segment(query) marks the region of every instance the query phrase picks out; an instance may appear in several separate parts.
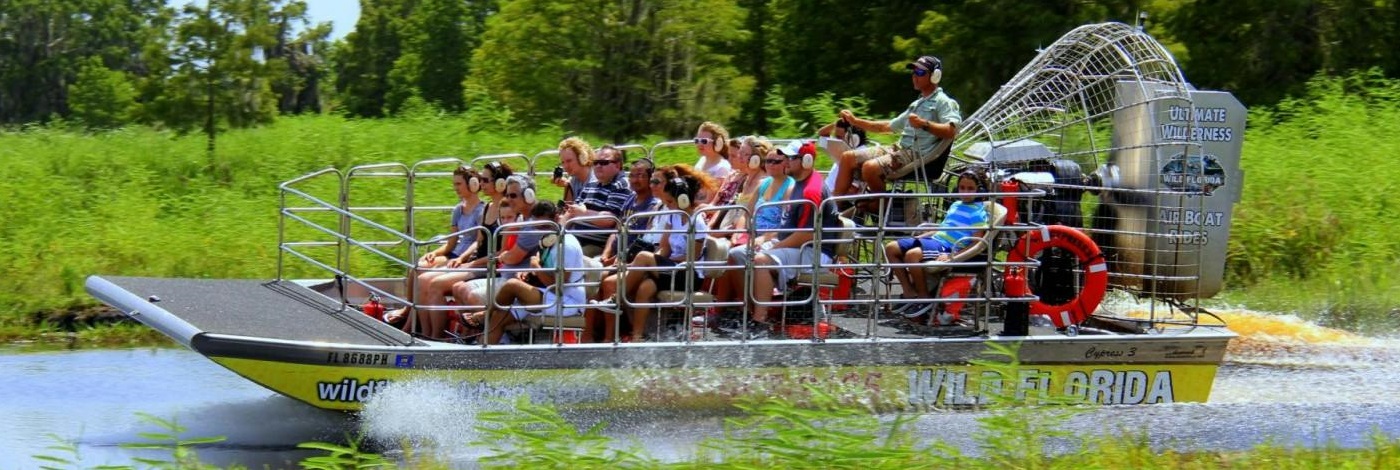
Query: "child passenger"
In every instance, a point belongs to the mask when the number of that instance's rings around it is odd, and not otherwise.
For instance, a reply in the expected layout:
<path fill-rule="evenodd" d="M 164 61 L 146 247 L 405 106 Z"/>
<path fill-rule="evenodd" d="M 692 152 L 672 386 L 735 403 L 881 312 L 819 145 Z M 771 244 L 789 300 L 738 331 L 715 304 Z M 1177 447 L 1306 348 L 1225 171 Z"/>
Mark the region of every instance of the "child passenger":
<path fill-rule="evenodd" d="M 985 205 L 979 202 L 976 193 L 984 192 L 985 185 L 981 183 L 981 178 L 975 171 L 964 171 L 958 176 L 957 192 L 965 195 L 951 205 L 938 229 L 929 231 L 912 238 L 903 238 L 887 243 L 885 247 L 886 256 L 890 262 L 919 263 L 931 261 L 944 262 L 950 260 L 952 254 L 970 245 L 974 236 L 986 229 L 989 217 Z M 930 297 L 923 269 L 919 267 L 895 267 L 891 268 L 901 285 L 904 299 L 918 299 Z M 908 318 L 919 318 L 932 312 L 935 302 L 909 302 L 901 305 L 894 310 Z"/>

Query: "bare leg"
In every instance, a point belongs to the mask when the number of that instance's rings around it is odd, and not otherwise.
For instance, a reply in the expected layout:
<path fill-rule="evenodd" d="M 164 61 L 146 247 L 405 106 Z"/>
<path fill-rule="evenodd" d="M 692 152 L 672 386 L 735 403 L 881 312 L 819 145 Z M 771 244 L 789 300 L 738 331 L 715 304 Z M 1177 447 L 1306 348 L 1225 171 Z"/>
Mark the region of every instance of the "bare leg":
<path fill-rule="evenodd" d="M 506 328 L 518 322 L 509 311 L 502 309 L 497 309 L 495 305 L 509 306 L 518 304 L 525 305 L 539 304 L 543 302 L 543 295 L 539 290 L 519 279 L 511 279 L 498 289 L 494 304 L 487 307 L 487 317 L 490 322 L 486 337 L 487 344 L 499 344 Z"/>
<path fill-rule="evenodd" d="M 643 280 L 653 277 L 654 272 L 650 271 L 634 270 L 629 269 L 626 274 L 625 282 L 626 288 L 625 293 L 630 294 L 636 290 Z M 650 252 L 643 251 L 637 254 L 633 261 L 627 266 L 631 267 L 652 267 L 656 266 L 655 254 Z"/>
<path fill-rule="evenodd" d="M 843 152 L 840 156 L 840 167 L 832 194 L 837 196 L 853 194 L 852 182 L 855 174 L 859 167 L 856 161 L 857 155 L 855 150 Z"/>
<path fill-rule="evenodd" d="M 929 298 L 930 294 L 928 290 L 927 281 L 924 273 L 924 269 L 920 267 L 912 267 L 908 269 L 908 276 L 912 278 L 914 294 L 919 298 Z M 905 262 L 910 263 L 921 263 L 923 255 L 921 247 L 916 247 L 907 252 L 905 258 Z"/>
<path fill-rule="evenodd" d="M 752 319 L 759 322 L 768 323 L 768 307 L 760 305 L 756 302 L 764 302 L 771 301 L 775 283 L 775 271 L 771 269 L 759 269 L 760 266 L 772 266 L 778 264 L 766 254 L 760 254 L 755 257 L 754 263 L 756 268 L 753 283 L 753 297 L 755 301 Z"/>
<path fill-rule="evenodd" d="M 631 342 L 644 342 L 646 325 L 652 307 L 632 307 L 629 319 L 631 323 Z M 646 279 L 638 286 L 633 298 L 633 302 L 638 303 L 649 303 L 655 300 L 658 289 L 656 282 L 652 279 Z"/>
<path fill-rule="evenodd" d="M 885 170 L 880 159 L 872 159 L 863 163 L 860 168 L 862 176 L 862 180 L 866 183 L 868 192 L 873 193 L 882 193 L 886 191 Z"/>
<path fill-rule="evenodd" d="M 908 270 L 902 267 L 890 267 L 891 271 L 895 276 L 901 286 L 902 297 L 909 298 L 911 293 L 913 292 L 913 288 L 910 282 Z M 890 241 L 885 246 L 885 251 L 886 259 L 892 262 L 901 262 L 905 256 L 899 249 L 897 241 Z"/>
<path fill-rule="evenodd" d="M 597 309 L 587 309 L 584 314 L 585 318 L 584 338 L 586 342 L 614 342 L 617 318 L 614 314 L 603 312 Z M 614 301 L 618 279 L 617 274 L 611 274 L 601 281 L 596 296 L 596 300 L 608 302 Z M 598 340 L 598 333 L 601 328 L 602 338 Z"/>

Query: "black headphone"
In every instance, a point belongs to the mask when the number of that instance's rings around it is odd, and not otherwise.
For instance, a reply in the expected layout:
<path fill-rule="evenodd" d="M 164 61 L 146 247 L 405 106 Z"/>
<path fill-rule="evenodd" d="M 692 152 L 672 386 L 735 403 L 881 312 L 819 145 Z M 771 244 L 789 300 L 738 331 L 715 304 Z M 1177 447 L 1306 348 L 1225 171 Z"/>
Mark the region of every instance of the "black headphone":
<path fill-rule="evenodd" d="M 690 205 L 689 186 L 683 177 L 677 176 L 669 180 L 662 189 L 676 198 L 678 207 L 682 209 L 687 209 Z"/>
<path fill-rule="evenodd" d="M 648 177 L 655 173 L 656 167 L 655 162 L 651 158 L 647 157 L 643 157 L 636 160 L 631 164 L 634 166 L 638 163 L 643 163 L 646 165 Z"/>

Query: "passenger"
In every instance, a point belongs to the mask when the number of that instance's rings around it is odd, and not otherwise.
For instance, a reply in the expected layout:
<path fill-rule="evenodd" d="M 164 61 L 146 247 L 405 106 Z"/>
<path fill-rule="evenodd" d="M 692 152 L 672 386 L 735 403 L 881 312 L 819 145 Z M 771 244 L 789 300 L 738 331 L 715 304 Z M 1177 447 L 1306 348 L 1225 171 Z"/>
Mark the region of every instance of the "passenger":
<path fill-rule="evenodd" d="M 749 142 L 753 137 L 730 139 L 728 147 L 729 163 L 734 170 L 720 184 L 720 188 L 706 204 L 702 204 L 698 209 L 704 209 L 711 206 L 742 205 L 747 206 L 763 174 L 762 155 L 755 155 L 753 148 Z M 726 230 L 743 229 L 744 211 L 727 210 L 707 213 L 711 230 Z"/>
<path fill-rule="evenodd" d="M 629 185 L 633 190 L 634 195 L 625 206 L 623 221 L 630 221 L 627 238 L 619 243 L 619 233 L 611 235 L 600 258 L 601 264 L 608 266 L 614 265 L 620 257 L 627 262 L 636 251 L 631 249 L 638 240 L 646 241 L 646 251 L 654 251 L 655 243 L 659 242 L 660 234 L 645 233 L 653 218 L 647 217 L 632 217 L 636 214 L 657 211 L 662 207 L 662 201 L 653 193 L 650 183 L 655 167 L 652 161 L 644 158 L 633 163 L 628 175 Z"/>
<path fill-rule="evenodd" d="M 667 232 L 662 236 L 655 252 L 643 251 L 635 255 L 622 279 L 627 293 L 636 293 L 645 280 L 654 280 L 657 289 L 687 291 L 699 291 L 706 273 L 704 269 L 693 269 L 686 260 L 699 260 L 703 258 L 705 238 L 708 231 L 703 219 L 696 211 L 693 201 L 702 189 L 715 185 L 708 175 L 687 165 L 680 164 L 661 168 L 654 173 L 651 183 L 653 192 L 659 196 L 667 210 L 681 211 L 660 216 L 654 227 Z M 638 308 L 631 310 L 629 319 L 633 342 L 642 341 L 650 309 Z M 619 274 L 612 274 L 600 283 L 599 300 L 612 299 L 618 290 Z M 655 270 L 635 269 L 633 268 L 666 267 L 672 270 Z M 642 303 L 638 297 L 627 299 L 635 303 Z M 686 276 L 693 276 L 693 281 L 688 285 Z"/>
<path fill-rule="evenodd" d="M 844 120 L 839 119 L 819 129 L 818 134 L 820 138 L 818 142 L 818 147 L 826 151 L 832 159 L 832 167 L 825 173 L 824 186 L 835 195 L 836 181 L 841 170 L 841 155 L 847 151 L 854 149 L 863 149 L 868 143 L 866 132 L 862 129 L 852 126 Z"/>
<path fill-rule="evenodd" d="M 777 240 L 756 253 L 753 260 L 755 268 L 752 287 L 752 296 L 755 301 L 766 302 L 771 300 L 775 286 L 786 290 L 788 285 L 799 273 L 811 270 L 801 265 L 811 265 L 819 254 L 821 263 L 829 263 L 834 252 L 834 243 L 826 242 L 816 250 L 808 243 L 815 239 L 814 229 L 817 216 L 821 218 L 822 227 L 837 228 L 842 224 L 833 204 L 825 203 L 829 196 L 812 167 L 816 154 L 814 142 L 795 141 L 778 151 L 785 159 L 786 174 L 794 179 L 794 186 L 785 200 L 809 202 L 788 204 L 783 212 Z M 722 293 L 716 292 L 723 301 L 733 301 L 746 290 L 743 269 L 731 269 L 724 274 Z M 730 265 L 735 268 L 745 267 L 749 254 L 749 246 L 731 248 L 729 255 Z M 768 307 L 754 304 L 752 320 L 768 325 L 773 319 L 768 314 Z M 764 268 L 764 266 L 793 265 L 785 268 Z"/>
<path fill-rule="evenodd" d="M 900 140 L 893 148 L 877 146 L 843 152 L 841 156 L 839 173 L 835 185 L 835 195 L 855 194 L 852 182 L 857 173 L 866 182 L 868 191 L 874 193 L 885 193 L 887 177 L 906 167 L 934 162 L 935 170 L 929 177 L 937 180 L 946 162 L 946 153 L 934 155 L 935 150 L 942 141 L 954 139 L 961 119 L 959 104 L 944 93 L 940 85 L 942 73 L 941 61 L 934 56 L 923 56 L 906 65 L 911 71 L 914 88 L 922 95 L 910 104 L 904 112 L 890 121 L 872 121 L 858 118 L 849 110 L 842 110 L 839 118 L 866 132 L 900 133 Z"/>
<path fill-rule="evenodd" d="M 891 262 L 918 263 L 933 261 L 946 262 L 955 253 L 971 244 L 971 237 L 979 236 L 979 231 L 986 230 L 989 218 L 984 204 L 979 203 L 974 193 L 986 192 L 981 178 L 975 171 L 965 171 L 958 176 L 957 192 L 967 194 L 950 206 L 943 221 L 937 226 L 942 229 L 921 234 L 914 238 L 904 238 L 889 242 L 885 247 L 886 258 Z M 904 299 L 922 299 L 931 297 L 922 267 L 893 267 L 892 271 L 901 285 Z M 924 319 L 935 308 L 936 302 L 910 302 L 896 307 L 895 312 L 912 319 Z"/>
<path fill-rule="evenodd" d="M 493 302 L 488 303 L 484 311 L 463 317 L 463 323 L 469 326 L 480 327 L 487 318 L 490 322 L 485 334 L 485 344 L 499 344 L 507 327 L 523 321 L 530 315 L 558 315 L 566 317 L 579 315 L 587 299 L 583 284 L 585 264 L 583 251 L 576 237 L 568 233 L 561 238 L 551 234 L 544 237 L 543 241 L 545 245 L 539 256 L 539 269 L 533 272 L 540 285 L 532 284 L 521 278 L 510 278 L 496 289 Z M 552 202 L 542 201 L 534 205 L 531 212 L 531 220 L 543 222 L 554 222 L 557 217 L 557 210 Z M 564 280 L 557 278 L 561 266 L 565 276 Z M 530 227 L 526 230 L 540 230 L 546 227 Z M 505 311 L 498 306 L 506 306 Z"/>
<path fill-rule="evenodd" d="M 694 168 L 706 173 L 713 179 L 717 181 L 723 181 L 733 169 L 727 159 L 728 147 L 727 149 L 728 132 L 724 127 L 717 123 L 706 121 L 698 129 L 694 141 L 700 157 Z M 712 197 L 712 193 L 706 192 L 701 195 L 701 201 L 706 201 Z"/>
<path fill-rule="evenodd" d="M 625 152 L 611 145 L 604 145 L 591 159 L 594 179 L 584 186 L 573 204 L 569 204 L 564 207 L 564 222 L 577 218 L 602 215 L 611 215 L 620 218 L 624 216 L 627 204 L 635 195 L 622 171 L 622 166 L 625 162 Z M 597 257 L 602 253 L 609 237 L 617 231 L 618 219 L 602 218 L 565 224 L 565 230 L 575 234 L 588 256 Z M 564 148 L 561 143 L 561 154 L 566 152 L 575 153 L 574 148 Z"/>
<path fill-rule="evenodd" d="M 477 307 L 485 305 L 485 301 L 491 298 L 488 289 L 498 289 L 507 280 L 512 278 L 529 279 L 528 272 L 521 271 L 532 267 L 531 258 L 538 251 L 543 234 L 517 228 L 499 228 L 495 231 L 502 236 L 501 250 L 494 256 L 488 259 L 497 263 L 496 279 L 475 278 L 465 282 L 458 282 L 451 287 L 453 295 L 459 305 Z M 506 184 L 505 199 L 509 206 L 502 214 L 501 225 L 522 221 L 521 215 L 529 214 L 535 201 L 533 180 L 523 175 L 516 174 L 509 178 Z"/>
<path fill-rule="evenodd" d="M 569 137 L 560 142 L 558 156 L 560 160 L 560 166 L 556 167 L 551 179 L 551 183 L 564 189 L 562 200 L 566 204 L 573 204 L 578 196 L 582 193 L 584 186 L 594 179 L 593 172 L 593 149 L 584 141 L 577 137 Z"/>
<path fill-rule="evenodd" d="M 750 213 L 754 214 L 753 223 L 757 238 L 752 243 L 755 248 L 763 246 L 770 241 L 775 240 L 778 235 L 776 230 L 781 227 L 783 207 L 779 205 L 765 205 L 763 204 L 786 200 L 796 182 L 787 174 L 786 157 L 763 141 L 758 150 L 764 151 L 763 165 L 767 173 L 760 181 L 753 199 L 749 203 Z M 748 244 L 748 233 L 736 234 L 733 246 L 739 247 Z"/>
<path fill-rule="evenodd" d="M 447 240 L 445 244 L 424 254 L 417 262 L 418 268 L 442 268 L 455 269 L 472 260 L 476 255 L 477 245 L 481 231 L 472 229 L 481 226 L 487 204 L 480 199 L 479 191 L 490 185 L 488 180 L 476 171 L 465 166 L 460 166 L 453 171 L 453 187 L 459 198 L 459 203 L 453 206 L 451 216 L 451 232 L 460 234 Z M 417 295 L 409 299 L 421 305 L 434 305 L 429 302 L 436 298 L 432 292 L 459 280 L 463 273 L 438 270 L 416 271 L 416 276 L 410 275 L 408 289 L 417 291 Z M 399 324 L 412 307 L 406 307 L 387 313 L 385 320 L 392 324 Z M 420 321 L 420 328 L 425 335 L 436 336 L 441 329 L 425 328 Z M 434 284 L 440 277 L 447 283 L 440 286 Z M 406 330 L 410 325 L 404 324 Z"/>

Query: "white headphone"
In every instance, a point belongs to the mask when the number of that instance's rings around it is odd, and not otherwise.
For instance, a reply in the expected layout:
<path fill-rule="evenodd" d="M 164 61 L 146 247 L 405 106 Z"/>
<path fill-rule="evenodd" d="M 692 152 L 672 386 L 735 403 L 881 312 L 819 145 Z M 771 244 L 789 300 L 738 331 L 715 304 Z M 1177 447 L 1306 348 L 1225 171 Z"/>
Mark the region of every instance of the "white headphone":
<path fill-rule="evenodd" d="M 546 235 L 541 239 L 540 244 L 542 247 L 547 248 L 553 247 L 558 241 L 558 234 L 551 233 Z"/>
<path fill-rule="evenodd" d="M 752 170 L 756 170 L 762 168 L 762 158 L 756 154 L 750 156 L 748 163 L 748 168 Z"/>
<path fill-rule="evenodd" d="M 481 187 L 480 177 L 474 176 L 467 179 L 467 183 L 470 191 L 474 193 L 480 191 Z"/>
<path fill-rule="evenodd" d="M 688 193 L 689 188 L 684 178 L 678 176 L 671 179 L 662 189 L 671 194 L 676 198 L 679 209 L 688 209 L 691 203 Z"/>
<path fill-rule="evenodd" d="M 507 182 L 506 178 L 500 175 L 504 172 L 503 167 L 498 161 L 492 161 L 485 166 L 483 169 L 491 171 L 493 177 L 495 177 L 494 184 L 497 193 L 506 191 Z"/>

